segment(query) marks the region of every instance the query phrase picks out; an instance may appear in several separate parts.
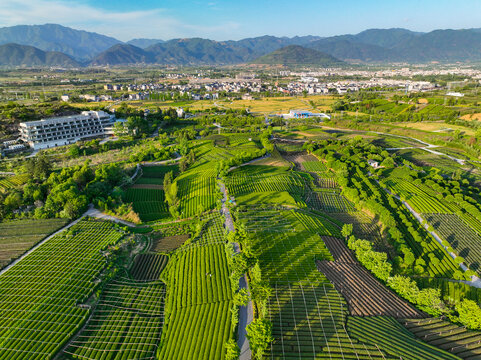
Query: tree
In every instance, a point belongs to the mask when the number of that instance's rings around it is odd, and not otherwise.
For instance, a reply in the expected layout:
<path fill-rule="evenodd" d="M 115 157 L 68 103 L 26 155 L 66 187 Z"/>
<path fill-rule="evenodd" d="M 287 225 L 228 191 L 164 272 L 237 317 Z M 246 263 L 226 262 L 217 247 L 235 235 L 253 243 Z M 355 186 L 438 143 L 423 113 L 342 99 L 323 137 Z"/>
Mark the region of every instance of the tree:
<path fill-rule="evenodd" d="M 347 238 L 352 234 L 353 230 L 353 224 L 344 224 L 342 228 L 341 234 L 346 238 Z"/>
<path fill-rule="evenodd" d="M 481 309 L 475 301 L 465 299 L 456 305 L 456 310 L 459 315 L 459 321 L 467 327 L 474 330 L 478 330 L 481 329 Z"/>
<path fill-rule="evenodd" d="M 75 145 L 70 146 L 69 151 L 69 156 L 72 158 L 78 158 L 80 155 L 80 149 L 78 145 L 74 144 Z"/>
<path fill-rule="evenodd" d="M 179 205 L 179 200 L 177 197 L 178 188 L 177 183 L 173 181 L 173 172 L 171 171 L 165 175 L 164 180 L 164 186 L 165 200 L 169 205 L 169 211 L 174 218 L 177 218 L 179 215 L 178 209 Z"/>
<path fill-rule="evenodd" d="M 228 360 L 234 360 L 238 359 L 240 354 L 240 350 L 235 340 L 231 338 L 223 345 L 226 349 L 226 355 L 225 359 Z"/>
<path fill-rule="evenodd" d="M 247 333 L 247 338 L 249 341 L 250 347 L 255 358 L 258 359 L 262 359 L 263 353 L 267 350 L 269 345 L 274 339 L 272 336 L 272 324 L 269 320 L 265 319 L 255 319 L 246 327 Z"/>
<path fill-rule="evenodd" d="M 4 206 L 7 213 L 20 207 L 22 203 L 22 199 L 19 193 L 15 192 L 13 192 L 6 197 L 4 201 Z"/>
<path fill-rule="evenodd" d="M 126 134 L 127 130 L 124 125 L 123 122 L 119 121 L 116 121 L 113 127 L 113 131 L 115 136 L 119 137 Z"/>
<path fill-rule="evenodd" d="M 243 289 L 241 289 L 235 294 L 233 299 L 234 305 L 239 306 L 246 306 L 249 301 L 249 296 L 247 291 L 244 287 Z"/>

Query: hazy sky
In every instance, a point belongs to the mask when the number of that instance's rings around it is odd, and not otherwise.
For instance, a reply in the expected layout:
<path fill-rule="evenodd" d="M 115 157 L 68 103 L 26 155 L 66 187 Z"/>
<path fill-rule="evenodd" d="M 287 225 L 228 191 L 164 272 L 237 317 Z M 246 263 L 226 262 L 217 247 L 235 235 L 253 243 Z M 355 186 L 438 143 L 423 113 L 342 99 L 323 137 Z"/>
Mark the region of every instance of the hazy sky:
<path fill-rule="evenodd" d="M 74 28 L 102 33 L 125 41 L 134 38 L 147 38 L 168 39 L 182 37 L 201 37 L 219 40 L 238 39 L 263 35 L 287 36 L 304 35 L 329 36 L 350 33 L 356 33 L 369 28 L 381 28 L 402 27 L 417 31 L 451 28 L 455 29 L 481 27 L 481 0 L 280 0 L 209 0 L 205 1 L 189 0 L 84 0 L 77 1 L 67 0 L 0 0 L 0 26 L 9 26 L 21 24 L 33 24 L 56 23 Z"/>

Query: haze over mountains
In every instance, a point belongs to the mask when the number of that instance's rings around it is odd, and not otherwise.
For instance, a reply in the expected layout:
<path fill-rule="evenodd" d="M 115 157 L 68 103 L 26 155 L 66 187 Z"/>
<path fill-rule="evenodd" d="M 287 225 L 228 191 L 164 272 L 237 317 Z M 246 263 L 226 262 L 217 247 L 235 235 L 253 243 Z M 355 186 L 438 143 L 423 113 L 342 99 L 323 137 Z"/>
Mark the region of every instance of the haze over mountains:
<path fill-rule="evenodd" d="M 453 30 L 437 30 L 427 33 L 421 33 L 403 29 L 370 29 L 355 35 L 343 35 L 323 38 L 318 36 L 298 36 L 291 38 L 286 37 L 264 36 L 233 41 L 216 41 L 198 38 L 176 39 L 166 41 L 158 39 L 133 39 L 125 43 L 114 38 L 91 32 L 76 30 L 56 24 L 24 25 L 0 28 L 0 60 L 0 66 L 94 66 L 142 64 L 208 65 L 238 64 L 263 61 L 282 64 L 339 64 L 339 60 L 346 62 L 367 63 L 377 63 L 398 62 L 419 63 L 435 61 L 444 62 L 481 62 L 481 29 Z M 267 58 L 263 56 L 287 47 L 280 53 L 275 53 Z M 37 49 L 26 48 L 20 45 L 33 47 Z"/>

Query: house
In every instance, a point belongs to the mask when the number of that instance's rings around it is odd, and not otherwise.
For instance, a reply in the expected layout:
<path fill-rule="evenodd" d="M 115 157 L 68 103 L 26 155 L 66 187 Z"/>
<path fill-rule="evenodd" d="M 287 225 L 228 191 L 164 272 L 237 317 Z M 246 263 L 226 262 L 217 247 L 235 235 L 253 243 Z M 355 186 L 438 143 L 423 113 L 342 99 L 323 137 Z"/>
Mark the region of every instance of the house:
<path fill-rule="evenodd" d="M 66 94 L 65 94 L 61 96 L 61 100 L 65 102 L 68 102 L 70 100 L 70 96 Z"/>
<path fill-rule="evenodd" d="M 375 169 L 379 168 L 380 166 L 379 167 L 379 162 L 371 159 L 368 160 L 368 165 L 374 168 Z"/>
<path fill-rule="evenodd" d="M 185 112 L 183 108 L 178 108 L 177 110 L 176 108 L 177 115 L 179 118 L 183 118 L 185 116 Z"/>
<path fill-rule="evenodd" d="M 79 95 L 79 98 L 84 99 L 89 102 L 97 102 L 99 99 L 100 98 L 96 95 L 86 94 L 84 95 Z"/>

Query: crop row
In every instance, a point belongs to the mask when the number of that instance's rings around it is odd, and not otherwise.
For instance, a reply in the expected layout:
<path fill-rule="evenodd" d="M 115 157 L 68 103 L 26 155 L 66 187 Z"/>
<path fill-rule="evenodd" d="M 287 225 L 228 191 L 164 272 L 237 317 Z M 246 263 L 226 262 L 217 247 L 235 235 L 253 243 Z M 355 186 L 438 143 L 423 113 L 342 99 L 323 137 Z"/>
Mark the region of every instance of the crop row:
<path fill-rule="evenodd" d="M 320 161 L 306 161 L 302 163 L 302 164 L 305 170 L 309 172 L 316 172 L 323 173 L 328 171 L 328 170 L 324 163 Z"/>
<path fill-rule="evenodd" d="M 20 174 L 22 175 L 17 175 L 4 178 L 0 178 L 0 190 L 12 189 L 27 182 L 30 177 L 28 174 Z"/>
<path fill-rule="evenodd" d="M 168 270 L 168 280 L 167 284 L 169 288 L 169 310 L 174 311 L 179 308 L 198 304 L 202 304 L 222 301 L 232 299 L 232 293 L 229 278 L 229 272 L 223 243 L 218 245 L 193 246 L 189 250 L 177 252 L 172 256 L 167 268 Z"/>
<path fill-rule="evenodd" d="M 94 282 L 106 264 L 101 251 L 109 245 L 115 244 L 123 235 L 114 224 L 100 221 L 82 220 L 67 231 L 53 237 L 0 276 L 0 317 L 2 325 L 0 329 L 0 359 L 50 359 L 81 326 L 88 315 L 88 310 L 76 306 L 88 298 L 96 286 Z"/>
<path fill-rule="evenodd" d="M 355 211 L 354 205 L 341 195 L 335 192 L 320 191 L 318 192 L 311 192 L 307 201 L 308 204 L 315 209 L 327 212 L 338 213 L 346 213 Z"/>
<path fill-rule="evenodd" d="M 270 354 L 266 354 L 266 358 L 281 359 L 383 359 L 383 355 L 376 346 L 362 344 L 350 338 L 343 325 L 347 314 L 347 307 L 344 301 L 337 291 L 330 284 L 312 285 L 294 285 L 290 284 L 280 285 L 275 284 L 273 288 L 268 304 L 269 311 L 268 316 L 273 325 L 273 334 L 274 340 L 271 345 Z"/>
<path fill-rule="evenodd" d="M 169 258 L 167 255 L 159 254 L 138 254 L 135 259 L 132 267 L 130 271 L 133 278 L 137 280 L 148 281 L 158 280 L 162 271 L 166 266 L 168 262 Z"/>
<path fill-rule="evenodd" d="M 163 190 L 159 189 L 130 188 L 129 188 L 126 192 L 125 199 L 128 202 L 132 202 L 134 211 L 138 214 L 143 221 L 151 221 L 160 219 L 169 216 L 168 206 L 165 201 L 165 195 Z"/>
<path fill-rule="evenodd" d="M 216 189 L 215 178 L 210 176 L 202 176 L 199 174 L 194 173 L 194 175 L 183 178 L 178 181 L 179 193 L 178 197 L 180 198 L 181 211 L 184 217 L 189 217 L 194 215 L 214 208 L 216 204 L 216 197 L 217 191 Z"/>
<path fill-rule="evenodd" d="M 162 345 L 158 352 L 158 359 L 164 360 L 177 359 L 193 359 L 206 360 L 215 359 L 221 360 L 226 358 L 226 352 L 224 345 L 233 335 L 231 323 L 231 315 L 232 301 L 222 301 L 218 302 L 190 306 L 175 310 L 172 314 L 166 327 L 166 336 L 163 338 Z"/>
<path fill-rule="evenodd" d="M 271 176 L 267 175 L 235 175 L 228 178 L 226 184 L 231 194 L 235 196 L 259 192 L 281 192 L 286 191 L 292 194 L 303 194 L 305 185 L 303 178 L 294 174 L 287 174 L 285 175 L 275 175 Z"/>
<path fill-rule="evenodd" d="M 394 319 L 390 317 L 352 317 L 348 317 L 347 328 L 351 336 L 367 344 L 376 345 L 393 357 L 409 360 L 418 360 L 422 359 L 431 360 L 458 359 L 457 357 L 449 353 L 427 344 L 417 339 Z"/>
<path fill-rule="evenodd" d="M 252 248 L 254 253 L 258 254 L 259 264 L 267 281 L 272 282 L 311 283 L 315 284 L 328 282 L 326 278 L 316 270 L 314 260 L 328 258 L 329 254 L 319 234 L 326 235 L 331 235 L 332 224 L 328 223 L 323 219 L 312 214 L 283 210 L 279 210 L 279 215 L 283 220 L 281 231 L 271 231 L 270 225 L 259 226 L 256 230 L 256 235 L 253 239 Z M 251 228 L 255 225 L 253 222 L 254 218 L 249 215 L 248 220 Z M 238 215 L 241 221 L 248 214 L 240 213 Z M 269 224 L 263 222 L 261 217 L 261 224 Z"/>
<path fill-rule="evenodd" d="M 481 332 L 471 331 L 465 328 L 440 319 L 434 319 L 433 318 L 420 320 L 416 319 L 411 319 L 403 321 L 405 327 L 423 341 L 427 343 L 450 352 L 463 359 L 475 359 L 481 357 Z"/>
<path fill-rule="evenodd" d="M 149 358 L 153 357 L 160 341 L 160 337 L 164 318 L 163 309 L 163 301 L 165 289 L 163 283 L 140 284 L 118 281 L 113 281 L 105 289 L 97 306 L 87 325 L 68 347 L 66 352 L 74 358 L 81 359 L 124 360 Z"/>
<path fill-rule="evenodd" d="M 52 233 L 66 224 L 69 221 L 65 219 L 40 219 L 38 220 L 18 220 L 0 223 L 0 268 L 4 265 L 8 263 L 14 258 L 19 256 L 43 238 Z"/>
<path fill-rule="evenodd" d="M 481 258 L 481 237 L 464 223 L 456 214 L 426 214 L 426 219 L 434 228 L 441 238 L 448 242 L 458 255 L 464 258 L 471 269 L 476 270 L 474 271 L 480 270 Z"/>

